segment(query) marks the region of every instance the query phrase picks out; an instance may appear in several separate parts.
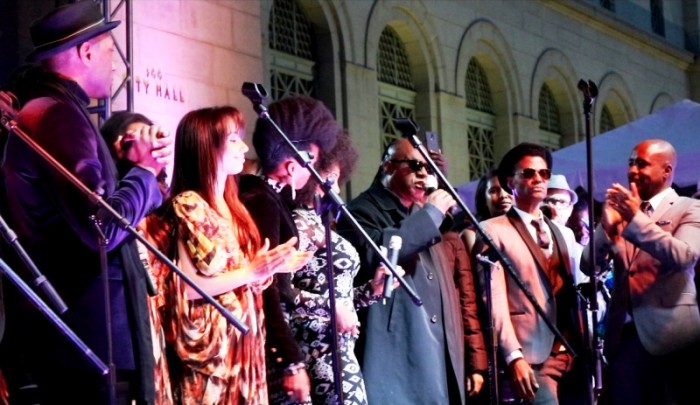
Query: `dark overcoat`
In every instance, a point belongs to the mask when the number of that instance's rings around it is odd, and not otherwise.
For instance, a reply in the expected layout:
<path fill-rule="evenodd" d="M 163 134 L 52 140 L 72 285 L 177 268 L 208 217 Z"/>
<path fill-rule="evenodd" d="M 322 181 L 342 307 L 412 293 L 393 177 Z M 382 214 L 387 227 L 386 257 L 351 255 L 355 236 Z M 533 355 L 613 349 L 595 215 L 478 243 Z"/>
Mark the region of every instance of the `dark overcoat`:
<path fill-rule="evenodd" d="M 6 190 L 9 219 L 21 242 L 37 266 L 53 285 L 69 308 L 62 318 L 75 334 L 106 363 L 108 359 L 103 287 L 98 249 L 98 235 L 90 216 L 94 214 L 100 219 L 107 242 L 108 278 L 114 363 L 117 369 L 141 370 L 141 398 L 149 400 L 154 394 L 152 348 L 147 306 L 147 275 L 139 265 L 133 237 L 103 208 L 98 206 L 16 136 L 10 136 L 7 142 L 2 169 Z M 132 225 L 138 224 L 144 216 L 162 202 L 162 195 L 154 175 L 143 168 L 134 167 L 117 184 L 116 169 L 106 145 L 86 110 L 89 98 L 76 82 L 48 73 L 35 83 L 33 97 L 22 109 L 17 120 L 20 127 L 52 156 L 91 190 L 101 195 L 109 205 Z M 21 343 L 38 371 L 94 368 L 76 348 L 38 313 L 30 309 L 20 315 Z M 18 305 L 29 307 L 23 299 Z"/>
<path fill-rule="evenodd" d="M 348 204 L 349 211 L 376 245 L 387 245 L 391 235 L 401 235 L 402 243 L 398 263 L 406 271 L 405 280 L 424 303 L 418 307 L 403 288 L 396 289 L 385 305 L 379 302 L 360 312 L 362 326 L 357 351 L 365 380 L 369 404 L 435 404 L 464 403 L 464 342 L 459 304 L 452 275 L 441 248 L 434 245 L 441 240 L 439 225 L 444 217 L 432 206 L 409 209 L 403 206 L 395 195 L 377 183 Z M 358 249 L 363 265 L 355 280 L 356 285 L 366 283 L 374 274 L 380 259 L 345 217 L 340 220 L 338 231 Z"/>

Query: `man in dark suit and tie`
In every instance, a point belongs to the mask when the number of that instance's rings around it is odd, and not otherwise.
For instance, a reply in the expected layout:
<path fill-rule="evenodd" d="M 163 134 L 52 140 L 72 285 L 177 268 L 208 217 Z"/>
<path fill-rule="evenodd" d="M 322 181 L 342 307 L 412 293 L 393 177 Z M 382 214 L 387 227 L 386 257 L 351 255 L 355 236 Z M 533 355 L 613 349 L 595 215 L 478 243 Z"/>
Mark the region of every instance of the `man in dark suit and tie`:
<path fill-rule="evenodd" d="M 572 276 L 574 259 L 567 246 L 573 246 L 572 234 L 562 232 L 559 225 L 551 221 L 542 214 L 540 207 L 547 196 L 548 181 L 551 175 L 552 157 L 547 149 L 531 143 L 521 143 L 506 153 L 498 167 L 499 182 L 513 195 L 514 205 L 506 214 L 482 222 L 483 229 L 493 241 L 495 246 L 511 262 L 513 271 L 522 282 L 528 294 L 517 283 L 511 275 L 506 273 L 501 265 L 494 266 L 492 276 L 492 317 L 499 353 L 506 366 L 506 373 L 515 395 L 534 404 L 559 404 L 558 384 L 563 375 L 572 369 L 573 357 L 563 340 L 559 339 L 526 295 L 530 295 L 573 350 L 578 353 L 582 350 L 582 320 Z M 483 252 L 493 259 L 498 258 L 480 238 L 474 246 L 473 253 Z M 577 389 L 585 396 L 585 381 L 580 381 Z M 484 265 L 475 262 L 477 269 Z"/>
<path fill-rule="evenodd" d="M 596 262 L 601 263 L 609 254 L 614 260 L 614 285 L 606 319 L 605 354 L 609 363 L 609 380 L 605 391 L 612 404 L 682 404 L 697 403 L 697 383 L 700 379 L 696 366 L 700 351 L 700 315 L 694 278 L 694 270 L 700 254 L 700 201 L 679 196 L 671 187 L 676 166 L 676 152 L 672 145 L 661 139 L 651 139 L 639 143 L 630 154 L 628 175 L 629 189 L 615 182 L 607 191 L 601 222 L 594 234 Z M 586 248 L 583 255 L 582 269 L 591 272 Z"/>

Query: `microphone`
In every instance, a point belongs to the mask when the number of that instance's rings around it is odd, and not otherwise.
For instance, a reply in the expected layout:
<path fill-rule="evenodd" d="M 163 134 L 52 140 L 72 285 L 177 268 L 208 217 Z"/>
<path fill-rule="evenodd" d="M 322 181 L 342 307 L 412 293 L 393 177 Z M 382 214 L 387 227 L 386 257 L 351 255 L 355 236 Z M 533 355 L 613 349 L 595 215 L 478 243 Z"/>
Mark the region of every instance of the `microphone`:
<path fill-rule="evenodd" d="M 392 235 L 389 242 L 388 255 L 389 262 L 391 263 L 392 267 L 396 268 L 398 260 L 398 255 L 402 245 L 402 238 L 397 235 Z M 385 278 L 384 285 L 383 300 L 383 304 L 386 304 L 386 300 L 390 298 L 393 290 L 393 285 L 394 279 L 393 274 L 388 274 Z"/>
<path fill-rule="evenodd" d="M 243 95 L 250 99 L 254 106 L 263 103 L 266 98 L 268 94 L 264 87 L 260 84 L 251 82 L 244 82 L 241 89 Z"/>
<path fill-rule="evenodd" d="M 417 134 L 420 130 L 420 127 L 409 117 L 400 117 L 402 118 L 397 118 L 393 120 L 394 127 L 402 133 L 402 137 L 407 138 Z"/>
<path fill-rule="evenodd" d="M 437 178 L 433 175 L 428 175 L 424 183 L 424 187 L 425 193 L 426 196 L 431 194 L 438 189 L 438 183 Z"/>

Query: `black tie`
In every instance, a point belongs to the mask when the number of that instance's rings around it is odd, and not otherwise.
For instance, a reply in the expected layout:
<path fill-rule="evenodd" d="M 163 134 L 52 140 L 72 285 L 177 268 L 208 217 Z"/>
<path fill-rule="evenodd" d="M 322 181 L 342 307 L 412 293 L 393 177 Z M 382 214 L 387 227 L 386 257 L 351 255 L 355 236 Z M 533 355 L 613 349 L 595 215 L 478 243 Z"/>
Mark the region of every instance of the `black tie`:
<path fill-rule="evenodd" d="M 550 244 L 550 240 L 549 236 L 544 227 L 545 227 L 544 223 L 543 223 L 542 219 L 533 219 L 531 223 L 535 227 L 537 235 L 537 241 L 539 246 L 544 249 L 549 249 Z"/>
<path fill-rule="evenodd" d="M 650 203 L 649 201 L 643 201 L 640 205 L 640 210 L 650 217 L 653 213 L 653 208 Z"/>

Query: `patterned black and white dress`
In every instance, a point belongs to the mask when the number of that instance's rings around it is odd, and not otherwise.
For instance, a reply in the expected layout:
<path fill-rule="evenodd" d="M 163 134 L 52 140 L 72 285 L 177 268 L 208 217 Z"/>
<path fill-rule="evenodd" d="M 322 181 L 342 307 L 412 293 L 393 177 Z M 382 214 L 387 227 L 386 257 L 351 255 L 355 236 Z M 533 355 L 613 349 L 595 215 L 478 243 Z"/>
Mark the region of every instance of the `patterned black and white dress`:
<path fill-rule="evenodd" d="M 328 292 L 328 281 L 326 270 L 327 257 L 325 246 L 325 231 L 321 219 L 313 210 L 300 208 L 294 211 L 293 216 L 299 232 L 300 250 L 308 250 L 315 251 L 314 258 L 309 264 L 295 273 L 293 283 L 297 291 L 294 308 L 289 309 L 291 328 L 306 357 L 306 362 L 312 385 L 311 393 L 313 404 L 335 404 L 334 369 L 332 364 L 331 339 Z M 333 231 L 331 237 L 335 285 L 335 293 L 336 305 L 348 305 L 355 310 L 375 303 L 379 297 L 373 295 L 371 287 L 369 283 L 359 287 L 353 287 L 353 279 L 359 270 L 360 260 L 356 249 L 346 240 Z M 357 337 L 349 334 L 341 334 L 338 340 L 339 355 L 342 368 L 343 405 L 360 404 L 367 404 L 366 392 L 362 375 L 354 350 Z"/>

